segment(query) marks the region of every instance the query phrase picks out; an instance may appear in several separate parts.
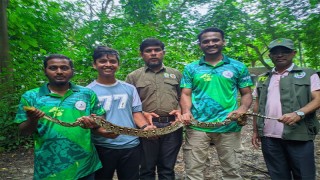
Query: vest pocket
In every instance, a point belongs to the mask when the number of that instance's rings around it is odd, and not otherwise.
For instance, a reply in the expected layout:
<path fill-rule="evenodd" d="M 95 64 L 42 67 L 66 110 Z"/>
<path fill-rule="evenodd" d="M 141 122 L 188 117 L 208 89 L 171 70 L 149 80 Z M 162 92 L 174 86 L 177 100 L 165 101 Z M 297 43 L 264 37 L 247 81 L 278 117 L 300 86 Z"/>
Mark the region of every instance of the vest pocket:
<path fill-rule="evenodd" d="M 310 102 L 311 98 L 311 94 L 310 79 L 309 81 L 305 79 L 304 80 L 306 81 L 301 80 L 297 80 L 293 82 L 294 87 L 293 88 L 295 97 L 296 95 L 297 100 L 299 103 L 300 108 L 304 106 L 309 102 Z"/>
<path fill-rule="evenodd" d="M 306 121 L 306 123 L 308 130 L 308 134 L 311 135 L 317 135 L 319 131 L 320 124 L 319 124 L 318 120 L 315 120 L 309 119 L 304 121 Z"/>

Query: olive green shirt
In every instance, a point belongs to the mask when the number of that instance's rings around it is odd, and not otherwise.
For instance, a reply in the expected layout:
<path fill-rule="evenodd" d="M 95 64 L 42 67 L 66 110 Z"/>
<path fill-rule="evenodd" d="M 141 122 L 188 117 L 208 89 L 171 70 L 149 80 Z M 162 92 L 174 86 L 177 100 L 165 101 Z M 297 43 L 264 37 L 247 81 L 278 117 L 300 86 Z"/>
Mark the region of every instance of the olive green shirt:
<path fill-rule="evenodd" d="M 146 66 L 138 69 L 132 72 L 127 76 L 126 81 L 127 82 L 135 86 L 142 102 L 143 107 L 143 111 L 148 112 L 153 112 L 161 116 L 168 116 L 171 111 L 179 108 L 179 103 L 181 92 L 180 86 L 180 82 L 182 75 L 178 70 L 169 67 L 163 66 L 159 72 L 154 72 Z"/>

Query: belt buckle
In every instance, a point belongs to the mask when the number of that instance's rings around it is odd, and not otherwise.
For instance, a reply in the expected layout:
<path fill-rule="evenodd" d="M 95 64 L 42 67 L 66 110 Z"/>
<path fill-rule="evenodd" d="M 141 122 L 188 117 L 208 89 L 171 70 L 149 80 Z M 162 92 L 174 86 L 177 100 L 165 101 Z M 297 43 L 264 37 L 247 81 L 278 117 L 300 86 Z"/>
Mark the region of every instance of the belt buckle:
<path fill-rule="evenodd" d="M 168 121 L 168 117 L 159 117 L 159 122 L 162 123 L 167 123 Z"/>

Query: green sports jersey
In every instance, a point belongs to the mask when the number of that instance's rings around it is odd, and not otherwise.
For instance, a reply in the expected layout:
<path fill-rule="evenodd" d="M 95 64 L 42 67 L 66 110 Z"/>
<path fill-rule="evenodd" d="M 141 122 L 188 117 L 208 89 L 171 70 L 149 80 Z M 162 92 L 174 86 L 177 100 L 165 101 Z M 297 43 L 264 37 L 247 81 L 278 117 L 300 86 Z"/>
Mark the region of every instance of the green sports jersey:
<path fill-rule="evenodd" d="M 203 122 L 223 122 L 231 111 L 236 110 L 238 107 L 237 99 L 238 93 L 238 89 L 250 86 L 252 86 L 252 82 L 248 70 L 244 64 L 228 57 L 224 55 L 223 60 L 214 66 L 205 62 L 203 56 L 201 59 L 187 65 L 184 70 L 182 79 L 180 84 L 181 88 L 187 88 L 192 90 L 191 100 L 192 102 L 191 112 L 196 120 Z M 228 124 L 230 125 L 214 128 L 201 128 L 190 126 L 194 129 L 206 132 L 215 132 L 219 133 L 228 132 L 237 132 L 241 130 L 241 127 L 235 122 Z"/>
<path fill-rule="evenodd" d="M 91 141 L 91 133 L 89 129 L 84 129 L 80 127 L 65 127 L 44 119 L 40 119 L 37 127 L 37 131 L 34 135 L 34 151 L 35 155 L 34 162 L 34 179 L 68 179 L 72 180 L 81 178 L 90 174 L 101 168 L 101 163 L 94 147 Z M 71 88 L 66 93 L 63 97 L 55 93 L 51 93 L 45 83 L 42 87 L 30 90 L 23 94 L 19 106 L 15 121 L 17 123 L 21 123 L 27 120 L 26 112 L 23 110 L 23 106 L 32 106 L 44 112 L 48 115 L 65 122 L 71 123 L 76 121 L 80 117 L 92 114 L 103 115 L 105 112 L 100 105 L 97 97 L 93 91 L 87 88 L 71 84 Z"/>

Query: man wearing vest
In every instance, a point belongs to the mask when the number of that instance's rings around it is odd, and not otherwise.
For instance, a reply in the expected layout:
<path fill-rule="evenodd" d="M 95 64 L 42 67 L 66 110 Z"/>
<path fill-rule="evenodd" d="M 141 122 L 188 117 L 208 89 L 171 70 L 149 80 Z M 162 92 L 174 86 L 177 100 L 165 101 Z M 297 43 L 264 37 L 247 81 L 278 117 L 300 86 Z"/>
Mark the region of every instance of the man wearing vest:
<path fill-rule="evenodd" d="M 269 55 L 275 67 L 271 71 L 259 76 L 255 91 L 252 93 L 256 99 L 253 111 L 273 118 L 258 118 L 254 117 L 252 143 L 257 149 L 261 143 L 261 147 L 263 154 L 271 179 L 279 179 L 283 180 L 292 179 L 315 179 L 316 175 L 314 153 L 314 140 L 319 128 L 319 123 L 316 117 L 316 111 L 320 105 L 320 82 L 319 77 L 313 69 L 300 68 L 293 63 L 293 59 L 296 53 L 292 40 L 282 38 L 272 41 L 269 45 Z"/>

